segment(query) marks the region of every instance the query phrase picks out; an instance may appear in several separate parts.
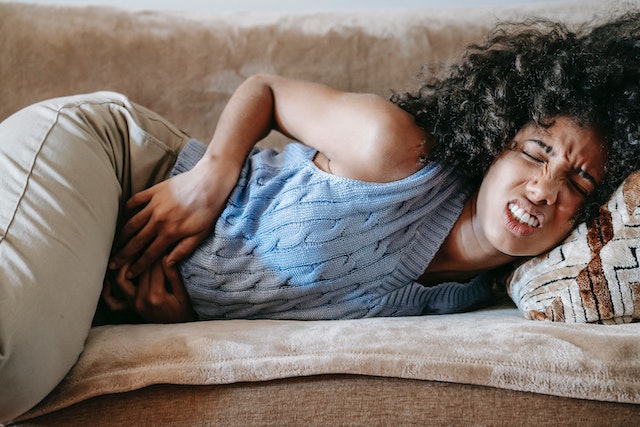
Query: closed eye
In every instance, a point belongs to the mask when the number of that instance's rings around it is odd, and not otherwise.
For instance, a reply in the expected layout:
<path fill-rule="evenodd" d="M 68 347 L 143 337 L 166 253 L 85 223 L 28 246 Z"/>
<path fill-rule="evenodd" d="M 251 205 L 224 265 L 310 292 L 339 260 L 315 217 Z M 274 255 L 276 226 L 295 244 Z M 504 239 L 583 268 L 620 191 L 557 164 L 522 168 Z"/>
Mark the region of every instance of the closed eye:
<path fill-rule="evenodd" d="M 573 180 L 569 180 L 569 183 L 572 188 L 583 197 L 587 197 L 589 195 L 589 191 L 585 189 L 579 184 L 575 181 Z"/>
<path fill-rule="evenodd" d="M 529 159 L 537 163 L 542 163 L 545 161 L 541 158 L 537 157 L 537 156 L 532 154 L 529 152 L 523 150 L 522 153 Z"/>

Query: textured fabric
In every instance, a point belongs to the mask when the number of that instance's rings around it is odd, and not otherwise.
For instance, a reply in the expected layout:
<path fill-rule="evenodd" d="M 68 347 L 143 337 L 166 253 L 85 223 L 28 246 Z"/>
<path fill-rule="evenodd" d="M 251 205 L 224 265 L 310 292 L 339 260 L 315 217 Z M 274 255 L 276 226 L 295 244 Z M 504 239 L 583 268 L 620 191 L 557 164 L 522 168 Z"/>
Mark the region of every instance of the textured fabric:
<path fill-rule="evenodd" d="M 415 282 L 423 273 L 460 214 L 468 194 L 464 182 L 454 170 L 432 162 L 410 177 L 390 183 L 372 183 L 342 178 L 319 170 L 312 161 L 316 150 L 293 142 L 281 154 L 271 149 L 255 151 L 246 162 L 238 182 L 212 233 L 181 266 L 181 273 L 195 310 L 202 319 L 227 318 L 336 319 L 384 316 L 417 315 L 426 310 L 443 313 L 461 311 L 489 298 L 490 290 L 478 280 L 464 286 L 453 283 L 435 288 L 427 288 Z M 205 146 L 191 140 L 179 155 L 173 174 L 190 169 L 205 152 Z M 462 288 L 455 292 L 441 290 L 447 286 Z"/>
<path fill-rule="evenodd" d="M 558 18 L 571 24 L 588 22 L 595 17 L 601 19 L 620 7 L 620 0 L 576 0 L 542 5 L 537 2 L 499 7 L 449 8 L 340 11 L 317 13 L 190 13 L 147 11 L 139 13 L 110 8 L 67 7 L 0 2 L 0 119 L 27 105 L 54 96 L 108 89 L 117 91 L 167 118 L 201 141 L 209 141 L 221 112 L 236 87 L 255 72 L 271 72 L 324 83 L 342 89 L 388 96 L 390 89 L 401 91 L 416 86 L 415 76 L 424 64 L 442 63 L 459 54 L 467 43 L 477 43 L 498 20 L 518 20 L 529 16 Z M 283 141 L 272 133 L 270 140 L 274 145 Z M 624 2 L 639 4 L 638 0 Z"/>
<path fill-rule="evenodd" d="M 640 405 L 565 398 L 487 387 L 443 382 L 369 376 L 341 375 L 325 375 L 260 382 L 204 386 L 158 385 L 126 393 L 107 394 L 17 425 L 22 426 L 72 426 L 89 425 L 96 427 L 155 425 L 190 426 L 319 426 L 447 426 L 496 426 L 515 425 L 519 427 L 594 426 L 634 426 L 640 418 Z"/>
<path fill-rule="evenodd" d="M 84 345 L 99 296 L 116 226 L 121 198 L 165 177 L 187 137 L 155 115 L 130 103 L 124 96 L 105 92 L 95 94 L 50 100 L 22 110 L 0 124 L 0 320 L 0 423 L 27 410 L 50 392 L 74 364 Z"/>
<path fill-rule="evenodd" d="M 640 4 L 639 0 L 578 0 L 574 1 L 484 8 L 435 8 L 412 10 L 356 11 L 298 14 L 144 12 L 129 12 L 111 8 L 53 6 L 0 2 L 0 116 L 2 120 L 24 106 L 50 97 L 108 89 L 126 93 L 130 99 L 157 112 L 201 140 L 208 141 L 220 113 L 232 92 L 246 77 L 257 72 L 270 72 L 323 82 L 342 89 L 388 95 L 390 89 L 414 88 L 421 65 L 442 63 L 461 52 L 465 44 L 478 42 L 497 20 L 517 21 L 531 16 L 557 18 L 572 25 L 602 20 L 618 10 Z M 326 370 L 310 366 L 312 362 L 326 361 L 334 372 L 365 370 L 375 375 L 436 377 L 456 381 L 592 399 L 624 398 L 637 383 L 638 365 L 633 383 L 626 365 L 640 359 L 636 346 L 640 324 L 620 325 L 605 330 L 599 325 L 571 325 L 524 321 L 515 309 L 508 318 L 493 311 L 449 316 L 403 319 L 372 319 L 372 323 L 341 321 L 326 325 L 292 323 L 283 331 L 279 322 L 263 320 L 235 323 L 228 336 L 217 334 L 227 322 L 211 322 L 182 325 L 145 325 L 138 328 L 94 329 L 78 366 L 53 396 L 63 406 L 78 398 L 79 392 L 96 395 L 107 389 L 115 392 L 174 379 L 184 384 L 221 380 L 259 381 L 272 375 L 299 375 Z M 29 349 L 41 362 L 31 372 L 33 381 L 42 382 L 58 351 L 48 351 L 53 347 L 69 347 L 47 332 L 51 326 L 43 321 L 42 337 L 51 336 L 51 346 Z M 78 235 L 94 239 L 108 227 L 103 220 L 97 229 L 87 228 Z M 454 375 L 437 376 L 443 360 L 464 363 L 451 366 Z M 106 423 L 120 407 L 100 408 L 99 418 Z M 60 273 L 59 283 L 79 283 L 78 273 Z M 410 363 L 433 353 L 433 368 Z M 39 242 L 24 240 L 25 251 L 39 252 Z M 355 338 L 353 347 L 332 347 L 335 341 Z M 82 301 L 80 292 L 67 298 L 65 308 Z M 26 279 L 42 288 L 49 282 L 39 276 Z M 65 153 L 81 159 L 80 164 L 92 165 L 90 158 L 79 153 Z M 177 360 L 167 349 L 177 350 L 175 344 L 187 351 Z M 318 343 L 317 347 L 301 350 L 305 338 Z M 109 180 L 100 183 L 95 194 L 107 191 Z M 280 346 L 276 357 L 266 349 L 269 345 Z M 60 301 L 53 298 L 40 303 L 46 308 Z M 498 367 L 493 375 L 475 375 L 493 367 Z M 184 400 L 171 422 L 181 419 Z M 62 218 L 78 223 L 71 210 Z M 333 423 L 349 424 L 348 414 Z M 455 408 L 472 417 L 463 403 Z M 30 315 L 37 316 L 41 306 L 33 306 Z M 0 391 L 16 389 L 1 382 Z M 199 359 L 198 353 L 207 351 L 209 356 Z M 387 366 L 381 367 L 380 358 L 386 358 Z M 93 179 L 98 180 L 100 171 L 95 169 Z M 417 414 L 430 413 L 419 407 Z M 607 368 L 600 361 L 612 361 Z M 549 424 L 559 418 L 547 417 Z"/>
<path fill-rule="evenodd" d="M 495 388 L 590 400 L 640 404 L 640 339 L 640 323 L 608 326 L 527 321 L 510 302 L 504 306 L 460 314 L 396 318 L 376 318 L 334 321 L 298 321 L 246 320 L 209 321 L 166 325 L 114 325 L 94 328 L 88 339 L 86 349 L 73 369 L 56 390 L 30 416 L 48 413 L 94 396 L 126 392 L 154 384 L 183 384 L 200 385 L 257 382 L 283 378 L 333 374 L 347 374 L 402 378 L 479 385 Z M 104 416 L 108 419 L 118 408 L 106 407 Z M 348 419 L 338 418 L 334 424 L 347 423 Z M 411 412 L 418 418 L 424 411 Z M 461 405 L 454 399 L 458 412 Z"/>
<path fill-rule="evenodd" d="M 527 318 L 565 322 L 626 323 L 640 320 L 640 267 L 638 255 L 640 244 L 640 172 L 636 172 L 627 178 L 601 208 L 597 217 L 588 224 L 582 224 L 560 245 L 549 252 L 524 263 L 513 274 L 508 284 L 508 290 L 512 298 Z"/>

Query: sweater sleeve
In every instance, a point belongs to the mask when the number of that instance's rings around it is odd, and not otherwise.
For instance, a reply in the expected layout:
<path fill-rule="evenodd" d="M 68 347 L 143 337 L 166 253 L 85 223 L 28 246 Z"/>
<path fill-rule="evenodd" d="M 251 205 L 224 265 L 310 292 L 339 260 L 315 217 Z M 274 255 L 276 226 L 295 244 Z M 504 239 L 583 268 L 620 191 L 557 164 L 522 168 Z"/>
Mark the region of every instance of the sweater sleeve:
<path fill-rule="evenodd" d="M 426 296 L 425 307 L 422 314 L 443 314 L 464 312 L 480 308 L 488 304 L 491 300 L 493 295 L 492 290 L 492 281 L 482 274 L 465 283 L 451 282 L 442 283 L 432 287 L 426 288 L 427 293 Z"/>

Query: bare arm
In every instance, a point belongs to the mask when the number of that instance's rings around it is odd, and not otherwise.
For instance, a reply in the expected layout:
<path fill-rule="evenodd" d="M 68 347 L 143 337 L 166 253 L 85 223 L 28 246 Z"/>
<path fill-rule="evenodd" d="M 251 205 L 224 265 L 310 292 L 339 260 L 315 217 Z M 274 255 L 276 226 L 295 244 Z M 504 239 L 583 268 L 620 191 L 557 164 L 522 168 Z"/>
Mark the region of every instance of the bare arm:
<path fill-rule="evenodd" d="M 349 178 L 377 182 L 386 182 L 404 178 L 419 169 L 418 157 L 423 154 L 424 133 L 414 124 L 412 117 L 385 99 L 372 95 L 347 93 L 319 84 L 260 74 L 245 81 L 236 91 L 223 111 L 213 137 L 204 156 L 192 170 L 163 182 L 132 197 L 126 206 L 133 211 L 139 210 L 125 225 L 122 234 L 125 245 L 112 260 L 110 268 L 117 268 L 132 260 L 129 277 L 133 277 L 143 271 L 172 247 L 167 259 L 170 265 L 190 254 L 211 230 L 237 180 L 244 160 L 254 145 L 274 129 L 317 149 L 323 161 L 329 164 L 332 173 Z"/>
<path fill-rule="evenodd" d="M 419 169 L 419 157 L 424 154 L 424 132 L 416 126 L 412 117 L 387 100 L 376 95 L 344 92 L 319 84 L 285 79 L 275 76 L 266 76 L 266 80 L 273 93 L 275 107 L 274 112 L 275 128 L 294 139 L 315 148 L 330 160 L 332 172 L 340 176 L 372 182 L 388 182 L 406 177 Z"/>
<path fill-rule="evenodd" d="M 321 84 L 268 75 L 259 75 L 251 78 L 239 87 L 222 114 L 219 125 L 202 162 L 225 159 L 235 165 L 238 171 L 251 148 L 273 129 L 318 150 L 331 160 L 332 171 L 338 175 L 366 181 L 385 182 L 404 178 L 419 169 L 418 157 L 423 154 L 424 133 L 415 125 L 412 117 L 385 99 L 375 95 L 343 92 Z"/>

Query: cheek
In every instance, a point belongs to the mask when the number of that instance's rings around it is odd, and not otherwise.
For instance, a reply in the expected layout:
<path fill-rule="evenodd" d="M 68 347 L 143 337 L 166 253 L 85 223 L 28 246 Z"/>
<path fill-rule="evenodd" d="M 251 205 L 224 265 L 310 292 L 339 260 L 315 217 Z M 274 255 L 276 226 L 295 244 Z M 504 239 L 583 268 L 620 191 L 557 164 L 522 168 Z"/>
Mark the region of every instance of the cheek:
<path fill-rule="evenodd" d="M 563 220 L 571 223 L 571 226 L 573 223 L 573 219 L 580 211 L 583 207 L 584 203 L 584 198 L 571 193 L 570 190 L 566 189 L 564 196 L 557 208 L 557 216 Z"/>
<path fill-rule="evenodd" d="M 574 227 L 574 218 L 580 205 L 566 205 L 558 206 L 554 214 L 552 221 L 546 225 L 544 235 L 545 236 L 544 241 L 548 247 L 547 249 L 551 249 L 564 240 Z"/>
<path fill-rule="evenodd" d="M 504 198 L 508 198 L 510 192 L 522 184 L 525 180 L 522 168 L 519 169 L 515 166 L 513 161 L 508 161 L 508 159 L 500 158 L 490 168 L 484 178 L 480 187 L 480 191 L 489 204 L 500 201 Z"/>
<path fill-rule="evenodd" d="M 508 151 L 501 154 L 494 162 L 487 171 L 486 178 L 490 178 L 492 181 L 496 181 L 499 183 L 503 183 L 508 181 L 517 180 L 522 175 L 523 169 L 523 164 L 518 159 L 513 151 Z"/>

